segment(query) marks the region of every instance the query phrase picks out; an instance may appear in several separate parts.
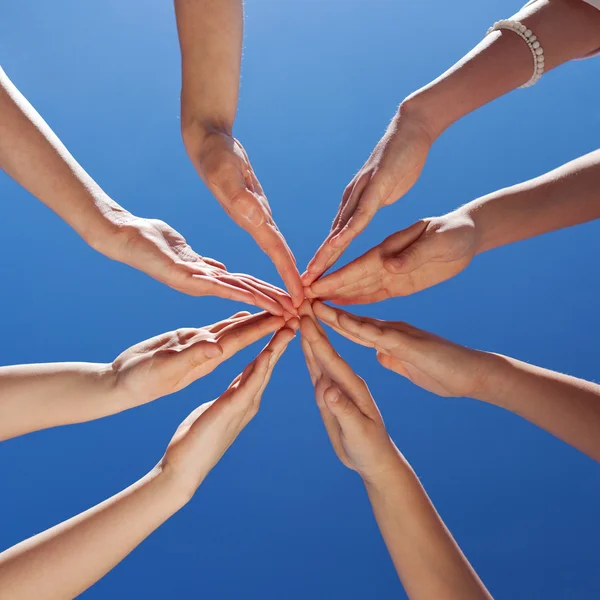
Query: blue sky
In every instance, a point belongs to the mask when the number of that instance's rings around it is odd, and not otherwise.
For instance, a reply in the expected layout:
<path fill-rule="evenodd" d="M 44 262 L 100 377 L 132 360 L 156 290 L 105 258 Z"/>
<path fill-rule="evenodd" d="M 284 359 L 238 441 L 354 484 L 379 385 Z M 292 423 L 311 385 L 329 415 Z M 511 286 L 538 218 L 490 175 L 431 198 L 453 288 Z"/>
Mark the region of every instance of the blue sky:
<path fill-rule="evenodd" d="M 405 597 L 377 529 L 360 480 L 335 459 L 317 411 L 298 343 L 291 345 L 266 391 L 261 412 L 206 480 L 193 500 L 82 598 L 152 598 L 395 599 Z M 236 133 L 248 151 L 280 226 L 303 267 L 327 232 L 344 187 L 369 154 L 401 99 L 443 71 L 479 40 L 491 23 L 514 12 L 519 3 L 373 0 L 248 1 L 242 87 Z M 182 232 L 197 251 L 225 262 L 231 269 L 278 282 L 277 272 L 245 233 L 235 227 L 202 184 L 185 155 L 179 134 L 179 57 L 172 5 L 160 0 L 55 1 L 23 0 L 0 6 L 0 55 L 4 69 L 86 168 L 114 199 L 136 214 L 163 219 Z M 372 352 L 331 334 L 334 345 L 368 382 L 395 441 L 416 469 L 443 518 L 496 598 L 533 599 L 591 598 L 600 595 L 597 564 L 599 465 L 515 416 L 471 400 L 437 398 L 378 366 Z M 133 343 L 176 327 L 209 324 L 243 307 L 213 298 L 189 298 L 92 251 L 58 218 L 0 172 L 3 229 L 0 238 L 1 364 L 74 360 L 108 362 Z M 599 314 L 597 263 L 600 223 L 593 223 L 489 252 L 453 280 L 414 296 L 358 308 L 357 313 L 408 322 L 470 346 L 499 352 L 588 379 L 597 379 Z M 600 62 L 596 59 L 566 65 L 529 90 L 514 92 L 460 121 L 436 143 L 420 181 L 405 198 L 381 212 L 345 255 L 342 264 L 419 218 L 440 214 L 485 193 L 532 177 L 598 147 Z M 196 406 L 217 396 L 261 347 L 256 344 L 180 394 L 104 420 L 32 434 L 0 445 L 0 547 L 7 547 L 85 509 L 132 483 L 156 464 L 178 423 Z"/>

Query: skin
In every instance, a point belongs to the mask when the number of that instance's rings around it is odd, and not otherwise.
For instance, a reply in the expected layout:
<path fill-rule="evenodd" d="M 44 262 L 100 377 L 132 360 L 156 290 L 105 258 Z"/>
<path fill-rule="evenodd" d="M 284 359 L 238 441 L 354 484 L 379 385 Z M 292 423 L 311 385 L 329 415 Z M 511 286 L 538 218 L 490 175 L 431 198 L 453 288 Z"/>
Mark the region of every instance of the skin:
<path fill-rule="evenodd" d="M 504 189 L 475 200 L 448 214 L 419 221 L 408 228 L 394 234 L 349 264 L 317 281 L 306 291 L 307 297 L 326 299 L 341 305 L 377 302 L 393 297 L 410 295 L 449 279 L 465 269 L 476 255 L 491 249 L 560 229 L 591 221 L 600 217 L 600 204 L 597 191 L 600 186 L 600 150 L 596 150 L 532 180 Z"/>
<path fill-rule="evenodd" d="M 0 167 L 71 226 L 90 246 L 110 258 L 134 267 L 178 291 L 194 296 L 213 295 L 257 306 L 279 315 L 294 311 L 290 297 L 279 288 L 250 276 L 228 272 L 225 265 L 211 258 L 200 256 L 188 245 L 182 235 L 160 220 L 137 217 L 123 208 L 107 195 L 74 158 L 35 109 L 18 90 L 0 68 Z"/>
<path fill-rule="evenodd" d="M 181 119 L 183 141 L 190 159 L 202 179 L 229 216 L 252 236 L 261 249 L 271 258 L 291 295 L 295 308 L 300 305 L 304 297 L 302 286 L 295 259 L 273 218 L 270 206 L 242 144 L 233 135 L 233 126 L 238 102 L 243 32 L 243 9 L 241 0 L 174 0 L 182 59 Z"/>
<path fill-rule="evenodd" d="M 380 208 L 392 204 L 407 193 L 419 178 L 432 145 L 445 129 L 467 114 L 526 83 L 532 75 L 533 67 L 530 50 L 523 40 L 512 32 L 498 31 L 487 36 L 472 50 L 438 78 L 412 94 L 403 101 L 383 136 L 366 162 L 346 188 L 329 234 L 308 265 L 302 277 L 303 284 L 308 287 L 332 266 L 356 236 L 362 232 Z M 528 4 L 510 18 L 519 21 L 531 29 L 543 44 L 546 72 L 573 59 L 584 57 L 600 47 L 600 11 L 583 2 L 575 0 L 538 0 Z"/>
<path fill-rule="evenodd" d="M 513 412 L 557 437 L 600 463 L 600 385 L 534 366 L 506 356 L 470 349 L 401 322 L 390 322 L 356 316 L 315 301 L 314 311 L 318 318 L 349 339 L 376 350 L 378 361 L 385 367 L 409 379 L 417 385 L 440 396 L 453 397 L 471 397 Z"/>
<path fill-rule="evenodd" d="M 242 311 L 221 322 L 199 328 L 184 328 L 168 332 L 139 343 L 124 351 L 111 364 L 79 363 L 35 364 L 0 367 L 0 440 L 55 426 L 89 421 L 135 407 L 176 392 L 209 373 L 240 350 L 284 326 L 284 319 L 264 313 L 253 315 Z M 291 320 L 287 328 L 297 327 L 297 320 Z"/>
<path fill-rule="evenodd" d="M 162 459 L 152 471 L 128 488 L 98 505 L 52 528 L 18 544 L 0 554 L 0 597 L 15 600 L 61 600 L 78 596 L 115 566 L 160 525 L 191 500 L 196 490 L 227 449 L 258 411 L 262 395 L 275 365 L 294 335 L 292 329 L 284 328 L 277 333 L 268 345 L 219 398 L 201 405 L 186 418 L 176 431 Z"/>
<path fill-rule="evenodd" d="M 377 522 L 399 576 L 410 600 L 479 600 L 491 597 L 439 516 L 414 472 L 388 435 L 380 413 L 365 383 L 335 351 L 311 314 L 310 306 L 303 305 L 301 321 L 302 344 L 318 407 L 335 453 L 343 464 L 360 475 L 367 491 Z"/>

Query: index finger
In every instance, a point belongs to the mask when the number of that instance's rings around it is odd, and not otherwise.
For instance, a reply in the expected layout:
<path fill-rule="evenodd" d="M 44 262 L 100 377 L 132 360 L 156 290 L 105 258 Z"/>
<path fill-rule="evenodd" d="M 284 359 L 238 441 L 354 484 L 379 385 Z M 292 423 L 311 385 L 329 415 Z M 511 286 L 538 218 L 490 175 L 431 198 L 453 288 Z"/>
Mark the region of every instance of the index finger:
<path fill-rule="evenodd" d="M 224 360 L 232 356 L 240 350 L 269 334 L 279 329 L 285 325 L 285 320 L 281 317 L 261 313 L 247 318 L 236 321 L 222 329 L 217 335 L 218 341 L 221 345 L 223 349 L 223 358 Z"/>

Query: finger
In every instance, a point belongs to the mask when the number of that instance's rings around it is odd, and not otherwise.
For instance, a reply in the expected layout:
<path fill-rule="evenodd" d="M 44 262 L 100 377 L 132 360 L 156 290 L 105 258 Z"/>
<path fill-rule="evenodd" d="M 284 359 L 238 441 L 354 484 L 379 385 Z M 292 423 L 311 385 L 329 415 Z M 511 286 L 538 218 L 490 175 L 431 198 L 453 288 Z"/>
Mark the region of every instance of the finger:
<path fill-rule="evenodd" d="M 339 316 L 343 311 L 334 308 L 324 304 L 322 302 L 316 301 L 313 305 L 313 309 L 317 317 L 322 321 L 326 323 L 339 334 L 356 343 L 369 347 L 373 347 L 371 343 L 365 341 L 349 332 L 341 327 L 338 321 Z"/>
<path fill-rule="evenodd" d="M 318 364 L 315 358 L 309 343 L 303 338 L 301 340 L 301 348 L 302 348 L 312 385 L 315 386 L 318 380 L 322 377 L 323 373 Z"/>
<path fill-rule="evenodd" d="M 376 178 L 373 178 L 361 193 L 356 208 L 352 213 L 344 227 L 337 235 L 332 238 L 331 243 L 332 247 L 337 248 L 346 248 L 351 242 L 356 237 L 365 229 L 379 209 L 382 204 L 381 190 Z"/>
<path fill-rule="evenodd" d="M 267 283 L 254 278 L 243 275 L 238 275 L 241 280 L 245 282 L 253 288 L 258 290 L 278 303 L 282 307 L 284 311 L 294 314 L 296 311 L 289 294 Z"/>
<path fill-rule="evenodd" d="M 323 300 L 326 300 L 342 306 L 348 305 L 365 304 L 369 304 L 379 302 L 387 299 L 391 297 L 387 291 L 379 290 L 368 294 L 364 294 L 349 296 L 343 296 L 335 297 L 337 296 L 324 297 Z"/>
<path fill-rule="evenodd" d="M 364 382 L 340 356 L 331 345 L 326 336 L 319 331 L 314 321 L 308 317 L 301 317 L 301 331 L 303 338 L 307 341 L 320 368 L 329 377 L 348 395 L 360 402 L 362 409 L 368 405 L 368 400 L 366 396 L 371 397 Z"/>
<path fill-rule="evenodd" d="M 253 314 L 247 311 L 240 311 L 228 318 L 205 327 L 212 333 L 217 333 L 221 331 L 226 327 L 235 323 L 239 323 L 247 320 L 252 318 L 256 318 L 263 317 L 271 313 L 263 312 Z"/>
<path fill-rule="evenodd" d="M 237 275 L 223 272 L 217 276 L 218 280 L 239 288 L 247 290 L 255 298 L 255 304 L 266 310 L 272 314 L 283 315 L 284 309 L 279 303 L 267 295 L 253 284 L 249 283 L 245 280 Z"/>
<path fill-rule="evenodd" d="M 437 250 L 432 237 L 427 238 L 424 234 L 428 224 L 423 221 L 419 221 L 408 228 L 391 236 L 382 244 L 385 254 L 383 265 L 386 270 L 392 273 L 409 273 L 415 270 L 424 264 L 436 258 Z"/>
<path fill-rule="evenodd" d="M 337 294 L 339 289 L 354 284 L 359 283 L 366 278 L 376 274 L 380 271 L 381 265 L 378 246 L 377 246 L 343 267 L 337 271 L 328 275 L 314 282 L 310 287 L 315 296 L 320 297 L 329 296 L 333 294 Z"/>
<path fill-rule="evenodd" d="M 215 366 L 223 360 L 224 350 L 220 344 L 210 341 L 203 340 L 179 350 L 174 348 L 169 348 L 157 351 L 153 356 L 153 360 L 157 362 L 163 362 L 164 373 L 165 377 L 176 377 L 179 382 L 184 381 L 184 375 L 194 370 L 198 367 L 211 363 Z M 184 387 L 196 379 L 186 380 Z"/>
<path fill-rule="evenodd" d="M 319 379 L 315 387 L 315 398 L 323 423 L 335 453 L 342 462 L 346 465 L 345 456 L 346 456 L 340 436 L 341 431 L 339 422 L 329 409 L 325 401 L 324 396 L 325 391 L 331 387 L 331 380 L 326 377 Z"/>
<path fill-rule="evenodd" d="M 227 267 L 222 263 L 216 260 L 209 257 L 202 257 L 202 260 L 211 266 L 222 269 L 226 271 L 227 271 Z"/>
<path fill-rule="evenodd" d="M 190 277 L 193 286 L 188 291 L 186 288 L 186 293 L 195 296 L 216 296 L 242 302 L 256 306 L 256 300 L 254 296 L 245 289 L 222 280 L 218 276 L 214 277 L 203 273 L 198 274 L 192 274 Z"/>
<path fill-rule="evenodd" d="M 410 379 L 409 375 L 405 368 L 403 363 L 397 358 L 389 354 L 386 354 L 382 352 L 377 352 L 376 357 L 379 363 L 385 368 L 395 372 L 400 375 L 406 378 Z"/>
<path fill-rule="evenodd" d="M 326 335 L 325 331 L 321 326 L 316 318 L 312 307 L 312 303 L 306 299 L 299 308 L 299 313 L 300 317 L 304 316 L 308 317 L 313 320 L 314 323 L 320 333 L 325 336 Z"/>
<path fill-rule="evenodd" d="M 302 302 L 304 298 L 303 287 L 296 265 L 296 260 L 286 243 L 281 233 L 277 230 L 275 226 L 267 223 L 255 232 L 254 238 L 264 252 L 269 256 L 285 284 L 291 296 L 294 307 L 298 307 Z"/>
<path fill-rule="evenodd" d="M 331 413 L 336 419 L 344 435 L 350 436 L 358 434 L 363 435 L 363 430 L 361 425 L 367 417 L 363 413 L 348 395 L 346 395 L 337 385 L 333 385 L 324 391 L 324 402 Z"/>
<path fill-rule="evenodd" d="M 334 264 L 345 249 L 345 247 L 335 245 L 333 241 L 344 228 L 356 206 L 358 197 L 364 188 L 368 180 L 367 178 L 357 178 L 355 177 L 345 190 L 330 232 L 309 263 L 305 272 L 302 277 L 303 284 L 308 287 L 329 268 Z"/>
<path fill-rule="evenodd" d="M 256 319 L 252 319 L 239 323 L 235 323 L 223 329 L 218 335 L 218 339 L 224 350 L 224 357 L 228 358 L 232 356 L 240 350 L 269 334 L 285 326 L 284 318 L 271 316 L 261 317 Z"/>
<path fill-rule="evenodd" d="M 407 335 L 395 328 L 388 326 L 386 321 L 366 320 L 346 312 L 341 311 L 338 317 L 338 322 L 341 328 L 379 350 L 383 350 L 395 353 L 401 351 L 405 353 L 409 347 L 407 343 L 410 339 Z"/>

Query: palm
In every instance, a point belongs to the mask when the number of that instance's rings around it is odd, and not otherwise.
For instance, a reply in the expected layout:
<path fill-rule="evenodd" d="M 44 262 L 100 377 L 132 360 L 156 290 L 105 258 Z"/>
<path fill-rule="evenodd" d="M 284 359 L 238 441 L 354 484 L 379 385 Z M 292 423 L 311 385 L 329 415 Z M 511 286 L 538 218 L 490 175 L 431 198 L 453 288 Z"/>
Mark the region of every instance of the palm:
<path fill-rule="evenodd" d="M 174 355 L 190 348 L 200 342 L 218 343 L 218 336 L 207 328 L 195 329 L 191 327 L 165 333 L 140 343 L 124 351 L 113 363 L 113 369 L 117 374 L 119 385 L 141 401 L 146 401 L 179 391 L 195 380 L 207 374 L 217 366 L 218 360 L 192 362 L 193 360 L 173 360 Z"/>
<path fill-rule="evenodd" d="M 288 295 L 280 289 L 248 275 L 228 272 L 223 264 L 213 259 L 200 256 L 188 245 L 184 237 L 163 221 L 135 217 L 123 228 L 127 235 L 123 243 L 122 260 L 176 290 L 194 296 L 213 295 L 259 306 L 275 314 L 283 314 L 283 308 L 293 312 L 293 307 Z"/>
<path fill-rule="evenodd" d="M 261 185 L 253 170 L 246 152 L 238 140 L 225 133 L 216 131 L 208 133 L 192 159 L 200 175 L 221 205 L 232 219 L 252 236 L 261 249 L 270 257 L 295 301 L 296 305 L 300 304 L 303 298 L 302 285 L 296 266 L 295 258 L 275 222 L 268 201 Z"/>

